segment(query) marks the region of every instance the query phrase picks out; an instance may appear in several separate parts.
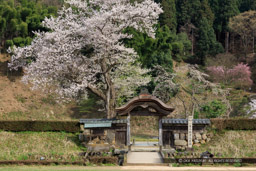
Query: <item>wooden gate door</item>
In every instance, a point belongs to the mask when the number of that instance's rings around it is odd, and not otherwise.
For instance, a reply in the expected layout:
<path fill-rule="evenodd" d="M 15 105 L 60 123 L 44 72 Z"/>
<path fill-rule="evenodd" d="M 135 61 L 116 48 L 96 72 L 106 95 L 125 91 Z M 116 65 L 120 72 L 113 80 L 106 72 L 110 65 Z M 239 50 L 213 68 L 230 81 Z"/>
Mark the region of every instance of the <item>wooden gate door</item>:
<path fill-rule="evenodd" d="M 116 131 L 115 138 L 116 144 L 119 145 L 126 145 L 126 131 Z"/>
<path fill-rule="evenodd" d="M 164 146 L 168 146 L 173 147 L 174 145 L 174 139 L 172 131 L 164 131 L 163 134 L 163 144 Z"/>

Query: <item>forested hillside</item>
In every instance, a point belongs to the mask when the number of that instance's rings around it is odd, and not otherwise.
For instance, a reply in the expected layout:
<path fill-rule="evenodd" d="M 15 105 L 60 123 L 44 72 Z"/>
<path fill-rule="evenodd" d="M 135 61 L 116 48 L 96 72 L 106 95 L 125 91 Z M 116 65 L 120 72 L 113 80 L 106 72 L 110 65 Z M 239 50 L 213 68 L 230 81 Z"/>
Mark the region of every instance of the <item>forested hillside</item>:
<path fill-rule="evenodd" d="M 135 66 L 138 62 L 143 69 L 149 69 L 150 71 L 147 76 L 143 75 L 145 79 L 150 77 L 151 81 L 145 86 L 141 86 L 131 89 L 135 92 L 127 94 L 127 87 L 120 89 L 114 99 L 116 106 L 120 106 L 129 100 L 132 96 L 136 96 L 142 88 L 146 87 L 149 92 L 176 107 L 175 116 L 180 117 L 187 117 L 191 112 L 197 117 L 225 117 L 244 116 L 249 117 L 253 116 L 254 110 L 251 96 L 254 95 L 254 85 L 256 81 L 255 41 L 256 19 L 256 1 L 252 0 L 155 0 L 155 2 L 160 4 L 163 10 L 159 17 L 158 22 L 155 26 L 155 38 L 150 37 L 145 32 L 139 31 L 131 27 L 124 28 L 123 32 L 134 36 L 119 40 L 128 48 L 133 48 L 137 53 L 139 57 L 130 67 Z M 7 63 L 12 62 L 10 57 L 15 51 L 8 51 L 8 48 L 23 47 L 30 45 L 35 36 L 34 31 L 45 32 L 49 32 L 54 31 L 41 25 L 45 17 L 58 17 L 57 12 L 63 4 L 67 7 L 70 7 L 62 0 L 0 0 L 0 47 L 2 55 L 11 52 L 7 58 L 1 61 L 2 80 L 7 78 Z M 95 112 L 93 108 L 95 103 L 99 106 L 104 103 L 96 96 L 89 92 L 89 101 L 79 96 L 78 103 L 76 110 L 85 113 Z M 94 49 L 87 45 L 81 51 L 82 55 L 89 56 L 94 53 Z M 19 111 L 29 113 L 29 108 L 22 109 L 18 107 L 13 111 L 6 108 L 7 113 Z M 31 55 L 24 63 L 29 64 L 35 60 Z M 27 99 L 23 100 L 16 95 L 14 98 L 21 103 L 26 103 Z M 122 80 L 135 73 L 127 73 L 127 75 L 120 75 L 120 80 Z M 144 0 L 130 0 L 133 4 L 142 2 Z M 52 106 L 46 110 L 51 112 Z M 2 111 L 6 111 L 3 104 Z M 20 68 L 20 75 L 23 74 Z M 18 95 L 23 93 L 17 92 Z M 68 115 L 72 115 L 70 111 Z"/>

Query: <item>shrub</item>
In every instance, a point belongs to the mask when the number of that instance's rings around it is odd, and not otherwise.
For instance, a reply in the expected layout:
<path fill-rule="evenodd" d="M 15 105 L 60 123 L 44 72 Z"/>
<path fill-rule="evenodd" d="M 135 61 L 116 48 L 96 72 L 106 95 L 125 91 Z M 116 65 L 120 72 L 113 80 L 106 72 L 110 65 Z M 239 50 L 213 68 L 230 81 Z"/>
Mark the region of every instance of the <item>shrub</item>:
<path fill-rule="evenodd" d="M 216 100 L 213 100 L 213 101 L 206 105 L 202 107 L 203 114 L 204 113 L 206 113 L 206 117 L 209 118 L 216 118 L 226 113 L 227 109 L 226 105 L 220 101 Z"/>
<path fill-rule="evenodd" d="M 11 131 L 56 131 L 75 132 L 79 132 L 80 130 L 80 125 L 78 121 L 0 121 L 0 130 Z"/>
<path fill-rule="evenodd" d="M 7 50 L 10 46 L 11 48 L 14 44 L 12 40 L 6 40 L 5 46 Z"/>
<path fill-rule="evenodd" d="M 240 119 L 211 119 L 211 127 L 215 129 L 221 130 L 225 129 L 232 130 L 256 130 L 256 119 L 242 119 L 238 118 Z"/>
<path fill-rule="evenodd" d="M 225 68 L 229 68 L 229 69 L 233 67 L 238 64 L 238 60 L 237 57 L 232 54 L 228 53 L 223 53 L 219 54 L 214 57 L 207 57 L 205 62 L 206 66 L 224 66 Z"/>
<path fill-rule="evenodd" d="M 24 41 L 25 39 L 21 37 L 17 37 L 13 39 L 14 45 L 19 46 L 24 46 L 25 42 Z"/>

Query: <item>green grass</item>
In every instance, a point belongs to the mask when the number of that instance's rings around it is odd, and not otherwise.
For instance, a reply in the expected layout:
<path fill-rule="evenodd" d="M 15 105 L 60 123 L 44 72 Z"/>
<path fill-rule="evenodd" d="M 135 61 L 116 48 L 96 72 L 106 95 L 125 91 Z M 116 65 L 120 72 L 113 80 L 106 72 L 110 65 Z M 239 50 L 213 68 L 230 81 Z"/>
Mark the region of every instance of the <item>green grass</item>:
<path fill-rule="evenodd" d="M 114 171 L 118 171 L 122 170 L 117 166 L 113 167 L 114 166 L 107 166 L 97 167 L 79 166 L 15 166 L 9 167 L 11 166 L 6 166 L 4 167 L 0 167 L 0 171 L 54 171 L 52 170 L 60 171 L 64 171 L 62 170 L 69 171 L 78 171 L 82 170 L 91 171 L 100 171 L 105 170 Z"/>
<path fill-rule="evenodd" d="M 232 158 L 236 158 L 251 157 L 255 158 L 256 156 L 256 131 L 245 131 L 239 130 L 241 131 L 224 131 L 216 133 L 211 141 L 198 147 L 193 147 L 196 153 L 201 153 L 205 151 L 208 151 L 214 154 L 215 154 L 219 153 L 219 157 Z"/>
<path fill-rule="evenodd" d="M 46 160 L 69 161 L 76 161 L 83 160 L 77 155 L 82 151 L 86 149 L 81 146 L 78 139 L 78 135 L 70 133 L 60 132 L 18 132 L 16 133 L 12 132 L 8 132 L 2 131 L 0 134 L 0 160 L 39 160 L 41 156 L 46 158 Z"/>

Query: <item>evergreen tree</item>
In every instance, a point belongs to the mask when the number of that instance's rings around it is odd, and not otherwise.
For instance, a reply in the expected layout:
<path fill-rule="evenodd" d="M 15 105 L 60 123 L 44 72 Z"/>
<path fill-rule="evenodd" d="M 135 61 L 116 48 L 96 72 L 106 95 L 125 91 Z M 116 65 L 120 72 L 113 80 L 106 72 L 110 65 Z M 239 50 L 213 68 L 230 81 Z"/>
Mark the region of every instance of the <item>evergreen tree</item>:
<path fill-rule="evenodd" d="M 41 1 L 21 0 L 8 0 L 2 1 L 0 0 L 0 48 L 4 50 L 10 46 L 7 45 L 14 45 L 18 46 L 23 45 L 27 45 L 34 36 L 33 31 L 39 30 L 43 31 L 47 30 L 41 26 L 41 23 L 46 16 L 48 17 L 51 15 L 57 16 L 57 7 L 49 6 L 45 5 L 41 5 Z M 6 40 L 9 43 L 5 44 Z M 26 37 L 29 36 L 30 38 Z"/>
<path fill-rule="evenodd" d="M 128 32 L 133 35 L 133 38 L 124 40 L 126 45 L 135 49 L 139 56 L 139 60 L 142 64 L 143 67 L 148 68 L 152 68 L 156 65 L 160 65 L 162 66 L 169 71 L 172 71 L 172 58 L 171 54 L 172 48 L 171 43 L 174 39 L 174 34 L 172 34 L 167 26 L 163 26 L 162 28 L 158 27 L 157 31 L 156 29 L 156 35 L 154 40 L 143 33 L 139 32 L 132 28 L 125 29 L 127 33 Z"/>
<path fill-rule="evenodd" d="M 239 9 L 241 13 L 247 11 L 252 10 L 256 10 L 256 1 L 254 0 L 239 0 Z"/>
<path fill-rule="evenodd" d="M 210 24 L 208 23 L 207 19 L 203 17 L 200 21 L 199 23 L 198 32 L 198 38 L 196 46 L 197 47 L 196 51 L 197 50 L 196 54 L 198 58 L 198 61 L 202 64 L 204 64 L 204 60 L 206 56 L 211 55 L 215 55 L 222 52 L 223 50 L 223 49 L 220 43 L 216 41 L 216 37 L 214 33 L 214 31 Z"/>
<path fill-rule="evenodd" d="M 197 27 L 199 25 L 199 21 L 204 17 L 210 22 L 208 23 L 213 23 L 214 17 L 214 15 L 209 5 L 208 0 L 178 0 L 176 4 L 177 14 L 178 23 L 179 27 L 182 26 L 187 25 L 185 24 L 191 23 Z"/>
<path fill-rule="evenodd" d="M 239 13 L 239 8 L 238 10 L 239 4 L 238 0 L 210 0 L 210 4 L 213 10 L 215 15 L 214 28 L 217 33 L 219 42 L 221 38 L 221 33 L 225 33 L 225 51 L 228 52 L 229 48 L 229 29 L 228 27 L 229 19 Z"/>
<path fill-rule="evenodd" d="M 161 15 L 160 13 L 159 21 L 161 26 L 167 25 L 171 31 L 176 32 L 177 26 L 177 20 L 176 13 L 175 0 L 162 0 L 161 3 L 162 8 L 164 12 Z"/>

